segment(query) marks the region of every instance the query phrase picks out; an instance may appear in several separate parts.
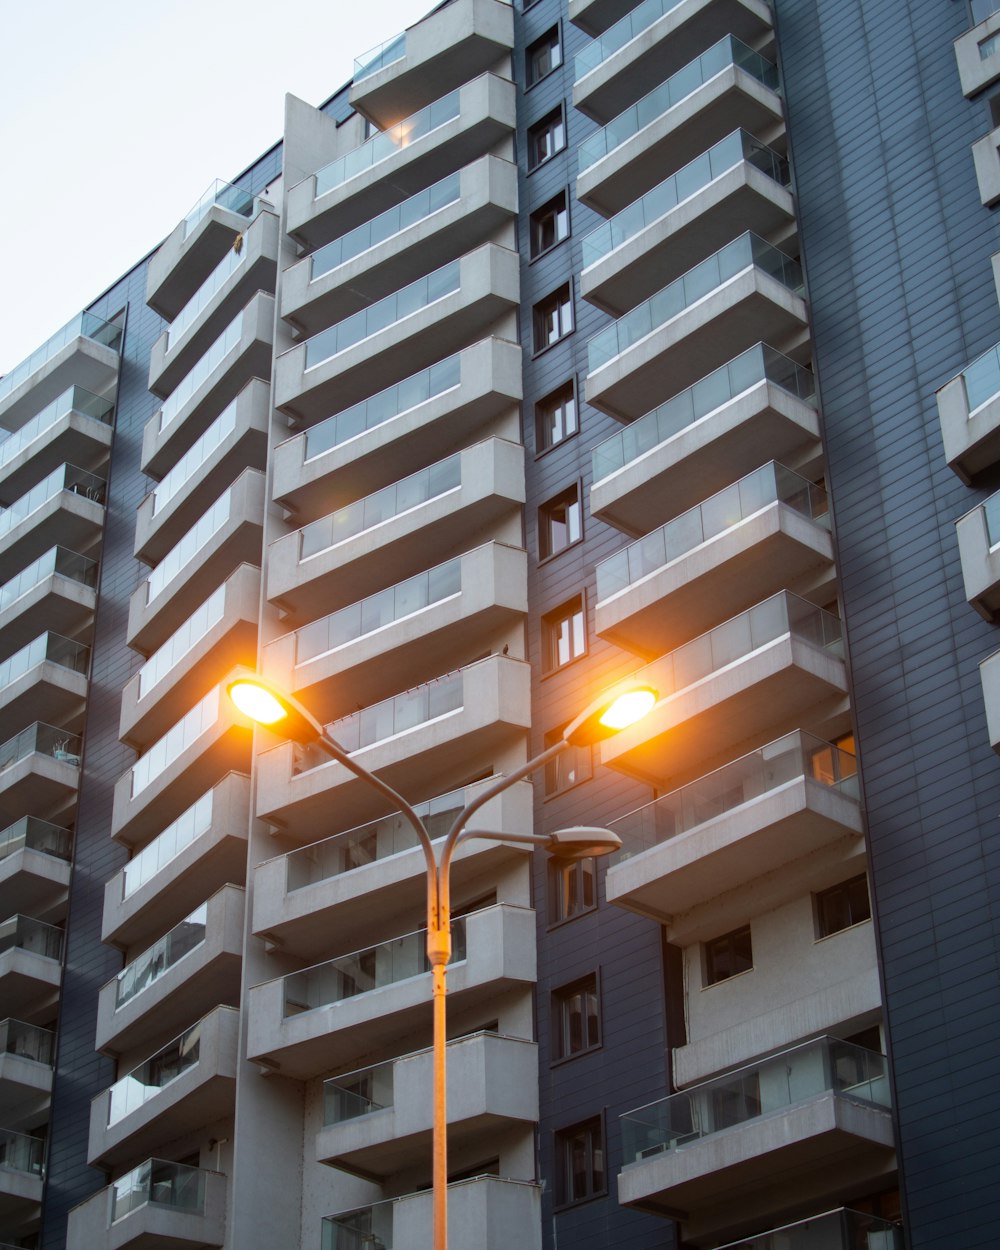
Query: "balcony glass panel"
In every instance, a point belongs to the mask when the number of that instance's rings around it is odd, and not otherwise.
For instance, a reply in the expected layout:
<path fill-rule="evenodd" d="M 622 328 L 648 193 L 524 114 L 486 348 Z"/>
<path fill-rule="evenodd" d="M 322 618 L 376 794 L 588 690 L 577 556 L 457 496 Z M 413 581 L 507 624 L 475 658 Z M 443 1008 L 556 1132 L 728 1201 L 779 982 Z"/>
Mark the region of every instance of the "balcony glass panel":
<path fill-rule="evenodd" d="M 693 508 L 625 547 L 597 565 L 596 573 L 598 600 L 602 601 L 638 582 L 707 541 L 732 528 L 771 503 L 778 502 L 813 520 L 829 517 L 826 491 L 783 466 L 772 461 Z"/>
<path fill-rule="evenodd" d="M 51 359 L 68 344 L 81 335 L 120 353 L 122 327 L 114 322 L 106 321 L 92 313 L 82 311 L 27 358 L 18 364 L 0 379 L 0 401 L 9 394 Z"/>
<path fill-rule="evenodd" d="M 206 1171 L 192 1166 L 151 1158 L 112 1184 L 112 1223 L 147 1204 L 165 1207 L 176 1211 L 204 1213 Z"/>
<path fill-rule="evenodd" d="M 904 1250 L 902 1228 L 872 1215 L 845 1209 L 828 1212 L 745 1239 L 727 1244 L 718 1250 Z"/>
<path fill-rule="evenodd" d="M 8 507 L 0 509 L 0 537 L 7 534 L 14 527 L 56 495 L 65 490 L 95 501 L 103 505 L 105 500 L 106 481 L 92 474 L 67 463 L 58 467 Z"/>
<path fill-rule="evenodd" d="M 48 1066 L 52 1066 L 54 1049 L 54 1034 L 50 1029 L 9 1018 L 0 1022 L 0 1052 L 26 1058 Z"/>
<path fill-rule="evenodd" d="M 593 372 L 751 266 L 758 268 L 779 282 L 796 295 L 804 293 L 802 271 L 798 263 L 749 231 L 672 282 L 588 341 L 588 370 Z"/>
<path fill-rule="evenodd" d="M 242 333 L 242 311 L 181 381 L 164 402 L 159 415 L 159 432 L 168 428 L 198 389 L 215 369 L 238 347 Z"/>
<path fill-rule="evenodd" d="M 296 663 L 302 663 L 354 641 L 459 593 L 461 589 L 461 557 L 456 557 L 295 631 Z"/>
<path fill-rule="evenodd" d="M 699 192 L 730 169 L 744 161 L 760 170 L 780 185 L 787 186 L 790 179 L 788 164 L 781 156 L 746 132 L 740 130 L 732 133 L 636 201 L 586 235 L 582 242 L 583 263 L 585 267 L 593 264 L 672 210 L 679 204 Z"/>
<path fill-rule="evenodd" d="M 829 1091 L 866 1104 L 889 1107 L 890 1099 L 885 1056 L 841 1040 L 823 1036 L 728 1074 L 705 1082 L 621 1116 L 623 1163 L 628 1165 L 775 1112 L 794 1107 Z"/>
<path fill-rule="evenodd" d="M 63 947 L 63 931 L 57 927 L 24 915 L 15 915 L 0 924 L 0 955 L 11 949 L 18 949 L 37 954 L 57 961 L 61 959 Z"/>
<path fill-rule="evenodd" d="M 231 489 L 227 488 L 195 524 L 150 573 L 147 582 L 147 603 L 152 602 L 191 561 L 210 544 L 229 519 L 231 507 Z"/>
<path fill-rule="evenodd" d="M 184 957 L 204 943 L 206 935 L 207 915 L 207 903 L 203 903 L 188 916 L 118 973 L 116 979 L 116 1011 L 153 984 Z"/>
<path fill-rule="evenodd" d="M 355 83 L 406 57 L 406 35 L 405 31 L 383 42 L 354 60 L 354 68 L 353 79 Z"/>
<path fill-rule="evenodd" d="M 813 374 L 765 344 L 757 344 L 595 447 L 592 454 L 593 480 L 598 481 L 617 471 L 759 383 L 769 381 L 810 405 L 814 405 L 815 389 Z"/>
<path fill-rule="evenodd" d="M 209 829 L 212 821 L 213 797 L 214 792 L 210 790 L 178 817 L 127 863 L 123 870 L 123 898 L 128 898 L 178 856 L 181 852 Z"/>
<path fill-rule="evenodd" d="M 0 772 L 34 753 L 48 755 L 59 761 L 79 766 L 82 740 L 78 735 L 70 734 L 64 730 L 38 721 L 0 745 Z"/>
<path fill-rule="evenodd" d="M 658 19 L 678 6 L 681 0 L 645 0 L 635 9 L 627 14 L 586 47 L 575 57 L 575 79 L 580 79 L 654 23 Z"/>
<path fill-rule="evenodd" d="M 7 1129 L 0 1129 L 0 1168 L 28 1174 L 40 1178 L 44 1172 L 44 1156 L 45 1142 L 41 1139 Z"/>
<path fill-rule="evenodd" d="M 35 560 L 12 579 L 0 586 L 0 611 L 4 610 L 48 576 L 57 575 L 66 577 L 88 587 L 95 587 L 97 580 L 97 562 L 68 549 L 60 547 L 53 547 Z"/>
<path fill-rule="evenodd" d="M 71 831 L 32 816 L 25 816 L 0 832 L 0 861 L 23 849 L 32 849 L 65 861 L 70 860 L 73 842 Z"/>
<path fill-rule="evenodd" d="M 459 487 L 461 483 L 461 453 L 456 454 L 310 524 L 300 530 L 299 558 L 303 560 L 390 519 Z"/>
<path fill-rule="evenodd" d="M 310 369 L 354 345 L 430 305 L 434 302 L 459 289 L 461 284 L 461 263 L 455 260 L 352 315 L 307 340 L 305 347 L 305 370 Z"/>
<path fill-rule="evenodd" d="M 63 417 L 72 412 L 78 412 L 108 425 L 112 423 L 114 408 L 113 402 L 95 395 L 81 387 L 75 386 L 68 389 L 18 429 L 6 435 L 0 443 L 0 469 L 10 463 L 25 447 L 45 433 Z"/>
<path fill-rule="evenodd" d="M 187 237 L 199 222 L 216 203 L 228 211 L 250 218 L 253 210 L 253 196 L 241 188 L 220 179 L 216 179 L 184 218 L 184 236 Z"/>
<path fill-rule="evenodd" d="M 145 697 L 224 616 L 226 593 L 226 586 L 222 583 L 170 637 L 161 647 L 154 652 L 140 669 L 138 674 L 139 698 Z"/>
<path fill-rule="evenodd" d="M 154 516 L 162 510 L 178 492 L 198 471 L 215 450 L 236 427 L 237 400 L 234 399 L 211 424 L 155 487 L 152 493 L 153 498 L 152 511 Z"/>
<path fill-rule="evenodd" d="M 1000 492 L 996 492 L 985 501 L 982 506 L 984 514 L 989 545 L 991 548 L 1000 543 Z"/>
<path fill-rule="evenodd" d="M 354 752 L 462 708 L 463 684 L 461 671 L 457 671 L 363 709 L 349 716 L 333 722 L 326 728 L 347 752 Z"/>
<path fill-rule="evenodd" d="M 47 633 L 41 635 L 0 663 L 0 690 L 10 684 L 41 663 L 48 661 L 76 672 L 85 673 L 88 669 L 90 648 L 54 633 Z"/>
<path fill-rule="evenodd" d="M 582 172 L 614 150 L 719 73 L 731 66 L 741 69 L 772 90 L 778 90 L 778 68 L 734 36 L 727 35 L 696 59 L 681 69 L 585 140 L 579 147 L 578 170 Z"/>
<path fill-rule="evenodd" d="M 1000 11 L 1000 0 L 971 0 L 971 8 L 974 25 L 978 24 L 986 19 L 994 13 Z"/>
<path fill-rule="evenodd" d="M 131 768 L 132 779 L 131 794 L 133 798 L 143 791 L 213 724 L 219 719 L 220 693 L 218 687 L 213 687 L 194 707 L 146 752 Z"/>
<path fill-rule="evenodd" d="M 176 343 L 205 307 L 209 305 L 224 284 L 243 262 L 248 254 L 241 235 L 238 247 L 234 244 L 169 326 L 167 345 Z"/>
<path fill-rule="evenodd" d="M 315 192 L 317 197 L 339 186 L 350 178 L 384 160 L 458 116 L 460 111 L 460 91 L 456 90 L 435 101 L 409 118 L 386 130 L 374 135 L 358 147 L 319 170 L 315 176 L 316 183 Z"/>
<path fill-rule="evenodd" d="M 987 351 L 965 369 L 962 374 L 966 391 L 967 403 L 970 415 L 977 409 L 1000 393 L 1000 343 Z"/>
<path fill-rule="evenodd" d="M 107 1123 L 110 1127 L 146 1104 L 149 1100 L 199 1062 L 202 1026 L 200 1021 L 138 1066 L 110 1087 Z"/>
<path fill-rule="evenodd" d="M 363 950 L 339 957 L 286 976 L 282 980 L 284 993 L 283 1016 L 288 1017 L 343 1001 L 361 994 L 429 972 L 431 968 L 426 952 L 426 930 L 422 929 Z M 452 953 L 449 965 L 466 959 L 466 929 L 464 917 L 452 921 Z"/>
<path fill-rule="evenodd" d="M 306 431 L 306 461 L 310 460 L 334 448 L 459 385 L 460 381 L 460 356 L 456 354 L 324 420 Z"/>
<path fill-rule="evenodd" d="M 310 275 L 313 280 L 451 204 L 459 200 L 461 176 L 459 172 L 455 172 L 317 250 L 311 257 Z"/>

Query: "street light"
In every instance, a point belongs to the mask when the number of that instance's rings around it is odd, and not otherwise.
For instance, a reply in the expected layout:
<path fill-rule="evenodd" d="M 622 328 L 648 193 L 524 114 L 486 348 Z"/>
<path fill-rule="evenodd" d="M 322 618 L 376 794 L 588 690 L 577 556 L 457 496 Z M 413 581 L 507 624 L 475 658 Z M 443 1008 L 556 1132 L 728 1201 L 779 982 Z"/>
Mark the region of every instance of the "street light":
<path fill-rule="evenodd" d="M 389 800 L 412 826 L 424 854 L 427 874 L 427 955 L 433 978 L 433 1250 L 447 1250 L 446 1026 L 446 968 L 451 956 L 450 868 L 458 842 L 476 837 L 535 846 L 545 849 L 557 860 L 568 861 L 610 854 L 622 844 L 612 831 L 583 825 L 545 835 L 487 833 L 466 829 L 470 818 L 490 800 L 538 770 L 572 747 L 592 745 L 639 721 L 655 704 L 658 693 L 648 684 L 622 683 L 594 702 L 566 726 L 559 740 L 518 768 L 489 785 L 460 811 L 443 841 L 438 859 L 429 833 L 417 812 L 392 786 L 354 760 L 327 732 L 317 719 L 293 697 L 255 676 L 236 678 L 227 683 L 227 692 L 238 709 L 248 718 L 304 745 L 315 745 Z"/>

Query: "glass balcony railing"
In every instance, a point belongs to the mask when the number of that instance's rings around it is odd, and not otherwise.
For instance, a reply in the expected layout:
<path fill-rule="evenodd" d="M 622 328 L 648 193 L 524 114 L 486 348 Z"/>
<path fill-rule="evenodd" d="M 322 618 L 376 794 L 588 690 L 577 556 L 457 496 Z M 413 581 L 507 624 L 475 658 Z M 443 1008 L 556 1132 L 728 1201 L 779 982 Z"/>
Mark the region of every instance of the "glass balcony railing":
<path fill-rule="evenodd" d="M 221 179 L 216 179 L 184 218 L 184 237 L 186 238 L 216 203 L 227 210 L 248 218 L 253 214 L 253 196 L 247 191 Z"/>
<path fill-rule="evenodd" d="M 86 673 L 89 663 L 90 650 L 87 646 L 53 633 L 47 633 L 40 636 L 0 663 L 0 691 L 34 668 L 46 661 L 78 673 Z"/>
<path fill-rule="evenodd" d="M 95 395 L 81 387 L 72 386 L 18 429 L 7 435 L 0 444 L 0 469 L 6 467 L 17 455 L 69 413 L 78 412 L 108 425 L 112 423 L 114 408 L 113 402 Z"/>
<path fill-rule="evenodd" d="M 305 457 L 308 461 L 334 448 L 459 385 L 461 370 L 460 356 L 456 354 L 310 427 L 305 434 Z"/>
<path fill-rule="evenodd" d="M 189 327 L 212 301 L 231 275 L 242 265 L 248 253 L 242 234 L 235 245 L 227 251 L 225 255 L 169 325 L 167 343 L 168 349 L 177 343 Z"/>
<path fill-rule="evenodd" d="M 205 1190 L 206 1178 L 210 1173 L 197 1167 L 158 1159 L 149 1159 L 112 1184 L 112 1223 L 148 1204 L 184 1213 L 204 1214 Z"/>
<path fill-rule="evenodd" d="M 810 372 L 762 342 L 756 345 L 643 416 L 594 448 L 592 455 L 593 480 L 597 482 L 616 472 L 761 382 L 769 381 L 806 403 L 814 405 L 815 391 L 814 377 Z"/>
<path fill-rule="evenodd" d="M 53 547 L 39 557 L 9 581 L 0 586 L 0 613 L 7 608 L 49 576 L 61 576 L 88 587 L 97 587 L 97 562 L 63 547 Z"/>
<path fill-rule="evenodd" d="M 182 571 L 192 561 L 210 545 L 229 520 L 232 501 L 232 489 L 228 487 L 194 525 L 151 571 L 146 582 L 147 590 L 146 603 L 152 603 Z"/>
<path fill-rule="evenodd" d="M 285 1018 L 340 1002 L 388 985 L 397 983 L 430 971 L 431 967 L 426 954 L 426 929 L 417 931 L 365 949 L 332 959 L 281 978 L 283 989 L 283 1014 Z M 449 965 L 466 959 L 466 920 L 462 917 L 452 921 L 452 954 Z"/>
<path fill-rule="evenodd" d="M 768 505 L 779 502 L 810 519 L 828 521 L 828 505 L 825 491 L 787 468 L 772 461 L 597 564 L 596 573 L 598 601 L 603 601 L 637 583 L 702 544 L 731 529 Z"/>
<path fill-rule="evenodd" d="M 718 1250 L 904 1250 L 902 1230 L 899 1226 L 875 1216 L 844 1208 L 821 1214 L 735 1242 L 728 1243 Z"/>
<path fill-rule="evenodd" d="M 44 820 L 26 815 L 0 832 L 0 861 L 24 849 L 35 850 L 67 862 L 71 857 L 73 837 L 70 831 Z"/>
<path fill-rule="evenodd" d="M 304 560 L 461 486 L 461 455 L 457 453 L 452 456 L 309 524 L 300 530 L 299 560 Z"/>
<path fill-rule="evenodd" d="M 63 931 L 55 926 L 24 915 L 15 915 L 0 924 L 0 955 L 12 949 L 19 949 L 57 961 L 61 960 L 63 949 Z"/>
<path fill-rule="evenodd" d="M 13 528 L 55 496 L 65 490 L 104 505 L 105 501 L 106 481 L 73 465 L 65 464 L 58 467 L 8 507 L 0 509 L 0 537 L 9 533 Z"/>
<path fill-rule="evenodd" d="M 243 325 L 243 313 L 241 312 L 180 382 L 164 402 L 159 415 L 159 429 L 161 433 L 169 427 L 192 397 L 211 375 L 238 347 L 241 340 Z"/>
<path fill-rule="evenodd" d="M 164 829 L 126 864 L 122 874 L 123 879 L 122 898 L 127 899 L 154 877 L 185 849 L 208 831 L 212 823 L 214 791 L 209 790 Z"/>
<path fill-rule="evenodd" d="M 305 348 L 305 370 L 313 368 L 350 347 L 426 308 L 435 302 L 461 288 L 461 262 L 455 260 L 337 323 L 306 341 Z"/>
<path fill-rule="evenodd" d="M 965 389 L 968 409 L 970 416 L 980 407 L 1000 394 L 1000 344 L 997 344 L 970 364 L 962 373 Z"/>
<path fill-rule="evenodd" d="M 463 676 L 460 670 L 365 708 L 349 716 L 333 722 L 327 728 L 336 741 L 348 752 L 354 752 L 407 731 L 444 715 L 460 709 L 463 705 Z"/>
<path fill-rule="evenodd" d="M 50 756 L 56 760 L 79 767 L 83 740 L 79 736 L 47 724 L 36 722 L 0 745 L 0 772 L 14 765 L 34 753 Z"/>
<path fill-rule="evenodd" d="M 681 0 L 644 0 L 640 4 L 582 50 L 575 58 L 574 73 L 578 81 L 635 38 L 660 18 L 677 7 Z"/>
<path fill-rule="evenodd" d="M 295 662 L 300 664 L 348 644 L 461 592 L 461 558 L 457 557 L 300 628 L 295 635 Z"/>
<path fill-rule="evenodd" d="M 36 1025 L 10 1018 L 0 1021 L 0 1053 L 21 1057 L 51 1067 L 53 1062 L 54 1048 L 54 1032 Z"/>
<path fill-rule="evenodd" d="M 320 196 L 414 143 L 458 116 L 460 112 L 460 91 L 456 90 L 435 101 L 409 118 L 386 130 L 375 134 L 360 146 L 322 168 L 315 174 L 315 196 Z"/>
<path fill-rule="evenodd" d="M 787 161 L 772 149 L 758 141 L 746 131 L 736 130 L 627 207 L 586 235 L 582 241 L 582 259 L 585 267 L 595 263 L 686 200 L 702 190 L 726 172 L 744 161 L 763 172 L 781 186 L 788 186 L 790 176 Z"/>
<path fill-rule="evenodd" d="M 143 1106 L 160 1092 L 199 1062 L 202 1025 L 201 1020 L 109 1087 L 107 1125 L 112 1126 Z"/>
<path fill-rule="evenodd" d="M 636 343 L 686 310 L 746 269 L 754 267 L 778 281 L 792 293 L 801 296 L 804 290 L 802 272 L 798 263 L 751 232 L 747 232 L 721 249 L 591 338 L 587 343 L 589 372 L 594 372 Z"/>
<path fill-rule="evenodd" d="M 41 1178 L 44 1173 L 44 1162 L 45 1140 L 7 1129 L 0 1129 L 0 1169 L 10 1170 Z"/>
<path fill-rule="evenodd" d="M 207 903 L 203 903 L 188 916 L 118 973 L 115 979 L 116 987 L 115 1011 L 119 1009 L 156 982 L 171 968 L 187 955 L 203 944 L 206 937 L 207 915 Z"/>
<path fill-rule="evenodd" d="M 805 778 L 808 783 L 837 791 L 856 801 L 859 797 L 856 757 L 852 753 L 805 732 L 796 731 L 750 753 L 615 820 L 611 826 L 622 840 L 623 846 L 609 862 L 618 863 L 735 810 L 800 778 Z"/>
<path fill-rule="evenodd" d="M 175 464 L 152 491 L 152 512 L 155 517 L 199 471 L 206 461 L 236 428 L 237 402 L 235 398 L 220 414 Z"/>
<path fill-rule="evenodd" d="M 383 42 L 354 60 L 353 82 L 357 83 L 405 57 L 406 53 L 406 35 L 405 31 Z"/>
<path fill-rule="evenodd" d="M 993 547 L 1000 543 L 1000 491 L 992 495 L 981 505 L 984 516 L 989 546 Z"/>
<path fill-rule="evenodd" d="M 310 263 L 310 279 L 314 280 L 449 205 L 460 200 L 461 172 L 455 172 L 320 248 L 312 255 Z"/>
<path fill-rule="evenodd" d="M 0 401 L 30 377 L 77 337 L 86 337 L 117 352 L 121 349 L 122 327 L 114 322 L 106 321 L 90 312 L 81 312 L 27 358 L 14 367 L 10 372 L 0 378 Z"/>
<path fill-rule="evenodd" d="M 218 721 L 220 712 L 220 692 L 218 687 L 213 687 L 198 703 L 142 756 L 131 767 L 131 797 L 136 797 L 159 777 L 189 747 L 198 740 L 207 729 Z"/>
<path fill-rule="evenodd" d="M 772 90 L 778 90 L 778 68 L 734 36 L 727 35 L 696 59 L 681 69 L 580 144 L 578 152 L 578 169 L 581 173 L 624 143 L 715 76 L 731 66 L 741 69 Z"/>
<path fill-rule="evenodd" d="M 160 648 L 154 651 L 138 671 L 138 691 L 140 699 L 146 697 L 152 689 L 172 671 L 176 666 L 207 633 L 223 619 L 226 599 L 226 587 L 223 583 L 185 621 Z"/>

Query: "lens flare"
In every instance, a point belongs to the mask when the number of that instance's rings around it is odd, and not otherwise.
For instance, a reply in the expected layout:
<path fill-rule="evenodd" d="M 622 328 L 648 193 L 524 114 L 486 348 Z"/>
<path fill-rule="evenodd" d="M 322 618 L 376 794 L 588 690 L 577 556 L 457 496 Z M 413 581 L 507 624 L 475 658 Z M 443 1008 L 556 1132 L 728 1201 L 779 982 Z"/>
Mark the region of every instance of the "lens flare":
<path fill-rule="evenodd" d="M 287 717 L 287 711 L 274 695 L 251 681 L 236 681 L 229 686 L 229 695 L 241 713 L 257 723 L 264 725 L 273 725 Z"/>
<path fill-rule="evenodd" d="M 609 729 L 617 731 L 627 728 L 638 721 L 650 711 L 656 701 L 654 691 L 647 689 L 629 691 L 616 698 L 599 719 L 601 724 Z"/>

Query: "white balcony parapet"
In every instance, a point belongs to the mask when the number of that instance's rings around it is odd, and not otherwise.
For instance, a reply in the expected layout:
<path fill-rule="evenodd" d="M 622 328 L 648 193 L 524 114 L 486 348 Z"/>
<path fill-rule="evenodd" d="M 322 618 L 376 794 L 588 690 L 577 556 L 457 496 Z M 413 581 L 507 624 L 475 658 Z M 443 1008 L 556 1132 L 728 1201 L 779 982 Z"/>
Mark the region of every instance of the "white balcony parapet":
<path fill-rule="evenodd" d="M 93 391 L 104 391 L 117 374 L 123 333 L 122 326 L 85 311 L 79 314 L 28 357 L 0 378 L 0 425 L 8 429 L 17 429 L 74 383 Z"/>
<path fill-rule="evenodd" d="M 977 4 L 974 0 L 971 6 L 974 25 L 955 41 L 954 48 L 959 76 L 963 93 L 967 97 L 971 98 L 996 81 L 1000 74 L 1000 13 L 992 0 Z"/>
<path fill-rule="evenodd" d="M 1000 459 L 1000 343 L 986 351 L 937 392 L 937 402 L 945 453 L 950 468 L 968 485 Z"/>
<path fill-rule="evenodd" d="M 17 546 L 19 553 L 27 549 L 36 548 L 51 534 L 85 540 L 97 537 L 103 523 L 106 494 L 106 479 L 69 464 L 61 464 L 7 507 L 0 509 L 0 549 L 9 559 L 12 548 Z M 59 497 L 58 505 L 51 504 Z"/>
<path fill-rule="evenodd" d="M 52 547 L 0 586 L 0 654 L 6 654 L 29 640 L 37 629 L 38 612 L 55 629 L 65 634 L 88 634 L 96 603 L 97 562 L 63 547 Z"/>
<path fill-rule="evenodd" d="M 105 457 L 111 444 L 114 401 L 95 395 L 79 386 L 71 386 L 42 410 L 0 442 L 0 488 L 7 498 L 24 492 L 59 464 L 69 462 L 91 467 Z"/>

